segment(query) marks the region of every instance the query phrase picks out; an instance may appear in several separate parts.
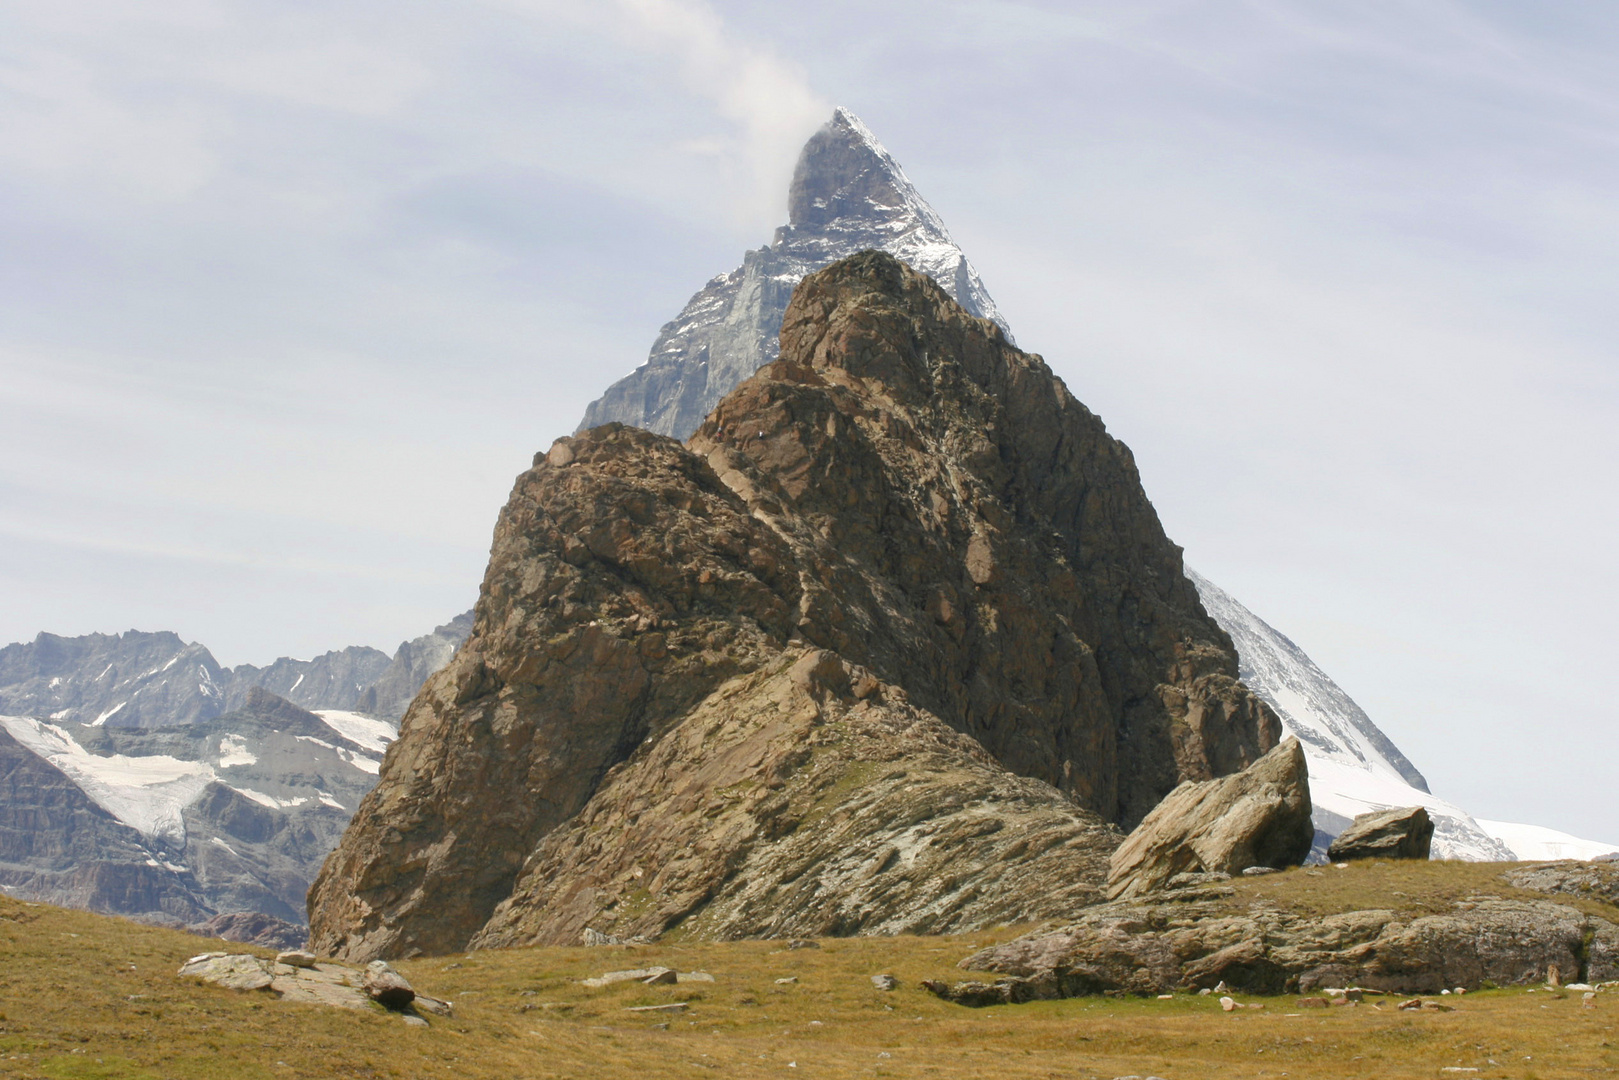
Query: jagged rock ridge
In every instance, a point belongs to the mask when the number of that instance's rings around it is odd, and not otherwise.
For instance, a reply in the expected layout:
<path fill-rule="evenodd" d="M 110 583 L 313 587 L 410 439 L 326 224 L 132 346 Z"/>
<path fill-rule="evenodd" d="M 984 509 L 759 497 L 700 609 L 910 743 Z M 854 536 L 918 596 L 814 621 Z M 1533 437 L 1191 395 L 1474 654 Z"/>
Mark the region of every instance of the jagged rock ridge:
<path fill-rule="evenodd" d="M 1204 612 L 1141 487 L 1131 456 L 1034 356 L 1016 350 L 996 325 L 967 313 L 931 280 L 886 255 L 869 251 L 804 279 L 782 324 L 782 357 L 729 394 L 688 443 L 612 423 L 559 442 L 520 478 L 501 516 L 470 639 L 414 701 L 372 791 L 310 893 L 313 947 L 350 958 L 459 950 L 471 940 L 566 940 L 583 923 L 734 937 L 810 928 L 810 910 L 824 911 L 821 932 L 864 933 L 904 923 L 905 896 L 927 896 L 935 926 L 969 927 L 1016 908 L 1007 891 L 1039 894 L 1023 875 L 991 873 L 987 859 L 1046 859 L 1065 882 L 1118 841 L 1102 820 L 1133 824 L 1179 781 L 1227 774 L 1250 764 L 1279 740 L 1276 717 L 1238 683 L 1231 642 Z M 954 894 L 918 874 L 894 892 L 835 887 L 808 905 L 802 889 L 858 870 L 802 830 L 837 823 L 852 858 L 870 850 L 873 874 L 911 867 L 931 843 L 980 869 L 983 891 Z M 863 763 L 903 759 L 928 746 L 922 787 L 942 793 L 917 805 Z M 1040 852 L 976 842 L 1019 817 L 1066 841 Z M 780 672 L 813 658 L 833 674 L 800 685 Z M 985 793 L 979 803 L 941 797 L 954 784 Z M 676 840 L 656 823 L 669 815 L 691 824 Z"/>
<path fill-rule="evenodd" d="M 0 648 L 0 713 L 95 726 L 130 727 L 169 727 L 210 719 L 243 706 L 255 688 L 265 689 L 305 709 L 353 710 L 396 722 L 426 677 L 443 664 L 471 629 L 471 611 L 425 635 L 401 644 L 392 658 L 377 649 L 356 645 L 305 660 L 283 657 L 263 668 L 248 664 L 225 670 L 203 644 L 187 643 L 174 633 L 130 631 L 120 634 L 91 634 L 68 638 L 41 632 L 32 643 L 16 643 Z"/>
<path fill-rule="evenodd" d="M 971 314 L 997 322 L 1010 338 L 1010 331 L 978 275 L 939 217 L 872 133 L 850 111 L 840 108 L 803 148 L 789 191 L 789 223 L 778 229 L 770 246 L 747 252 L 741 267 L 712 279 L 660 333 L 645 364 L 615 384 L 587 408 L 580 431 L 614 420 L 681 439 L 688 438 L 725 394 L 779 354 L 779 330 L 794 287 L 807 274 L 866 249 L 884 250 L 932 278 Z"/>

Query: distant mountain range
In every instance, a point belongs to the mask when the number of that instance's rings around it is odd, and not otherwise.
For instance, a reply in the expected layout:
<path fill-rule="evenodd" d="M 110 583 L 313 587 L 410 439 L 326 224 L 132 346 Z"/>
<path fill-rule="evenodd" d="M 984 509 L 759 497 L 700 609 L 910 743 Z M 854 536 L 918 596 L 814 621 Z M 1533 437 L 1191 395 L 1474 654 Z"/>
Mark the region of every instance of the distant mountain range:
<path fill-rule="evenodd" d="M 401 645 L 392 658 L 375 649 L 352 647 L 305 660 L 283 658 L 266 667 L 221 668 L 206 648 L 167 632 L 63 637 L 48 634 L 0 650 L 0 801 L 0 887 L 15 895 L 178 925 L 198 924 L 223 913 L 258 912 L 295 925 L 305 922 L 304 893 L 361 799 L 375 783 L 382 753 L 396 735 L 398 718 L 425 678 L 446 662 L 471 628 L 471 612 Z"/>

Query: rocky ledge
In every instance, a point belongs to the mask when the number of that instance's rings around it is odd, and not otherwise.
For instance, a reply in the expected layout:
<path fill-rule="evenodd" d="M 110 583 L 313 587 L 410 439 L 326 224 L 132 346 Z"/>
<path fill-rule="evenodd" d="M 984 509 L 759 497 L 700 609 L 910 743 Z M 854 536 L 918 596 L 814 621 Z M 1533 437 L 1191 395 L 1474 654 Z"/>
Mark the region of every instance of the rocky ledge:
<path fill-rule="evenodd" d="M 1140 902 L 1100 904 L 1061 930 L 1037 933 L 975 953 L 959 963 L 966 971 L 992 973 L 998 979 L 929 984 L 937 995 L 962 1004 L 980 1005 L 1097 994 L 1156 994 L 1221 987 L 1258 994 L 1301 993 L 1356 986 L 1403 994 L 1431 994 L 1452 990 L 1558 981 L 1597 983 L 1619 979 L 1619 915 L 1608 892 L 1619 882 L 1619 869 L 1570 862 L 1509 869 L 1496 880 L 1518 896 L 1479 894 L 1439 905 L 1447 910 L 1423 912 L 1389 906 L 1319 915 L 1306 903 L 1283 904 L 1258 896 L 1243 905 L 1227 874 L 1186 874 Z M 1591 903 L 1580 906 L 1521 893 L 1571 894 Z M 1396 906 L 1406 893 L 1387 892 Z"/>

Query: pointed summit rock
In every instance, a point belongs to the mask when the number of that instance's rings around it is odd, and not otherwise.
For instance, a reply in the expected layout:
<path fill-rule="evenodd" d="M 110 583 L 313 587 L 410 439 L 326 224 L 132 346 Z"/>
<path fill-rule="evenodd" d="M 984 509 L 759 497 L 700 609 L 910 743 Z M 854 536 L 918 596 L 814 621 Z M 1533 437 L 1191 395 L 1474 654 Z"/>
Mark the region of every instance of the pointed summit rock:
<path fill-rule="evenodd" d="M 470 639 L 414 700 L 371 792 L 309 894 L 314 950 L 353 959 L 449 952 L 474 944 L 575 943 L 586 927 L 618 936 L 680 932 L 706 938 L 964 930 L 995 923 L 1059 917 L 1099 898 L 1118 824 L 1132 825 L 1178 783 L 1242 770 L 1279 741 L 1277 718 L 1239 683 L 1231 642 L 1205 613 L 1145 494 L 1130 454 L 1045 366 L 926 277 L 884 253 L 864 252 L 803 280 L 782 325 L 782 356 L 729 394 L 688 443 L 613 423 L 558 442 L 521 476 L 499 520 Z"/>
<path fill-rule="evenodd" d="M 793 289 L 805 275 L 865 249 L 884 250 L 931 277 L 970 314 L 996 322 L 1010 339 L 1010 332 L 974 268 L 951 237 L 941 218 L 917 191 L 898 164 L 858 118 L 841 107 L 803 148 L 790 188 L 788 224 L 778 229 L 770 246 L 747 252 L 741 267 L 711 280 L 661 332 L 645 364 L 613 385 L 587 409 L 579 431 L 615 421 L 685 440 L 727 392 L 779 355 L 778 334 Z"/>

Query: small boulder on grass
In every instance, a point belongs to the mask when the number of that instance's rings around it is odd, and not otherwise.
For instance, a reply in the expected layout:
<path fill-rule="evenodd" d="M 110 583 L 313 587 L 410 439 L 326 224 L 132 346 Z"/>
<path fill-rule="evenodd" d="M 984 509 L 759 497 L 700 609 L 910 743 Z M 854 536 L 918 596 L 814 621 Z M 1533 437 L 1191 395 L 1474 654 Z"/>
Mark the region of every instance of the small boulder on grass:
<path fill-rule="evenodd" d="M 406 979 L 385 962 L 380 960 L 369 963 L 362 987 L 370 998 L 389 1009 L 401 1010 L 410 1005 L 415 998 L 415 992 Z"/>

